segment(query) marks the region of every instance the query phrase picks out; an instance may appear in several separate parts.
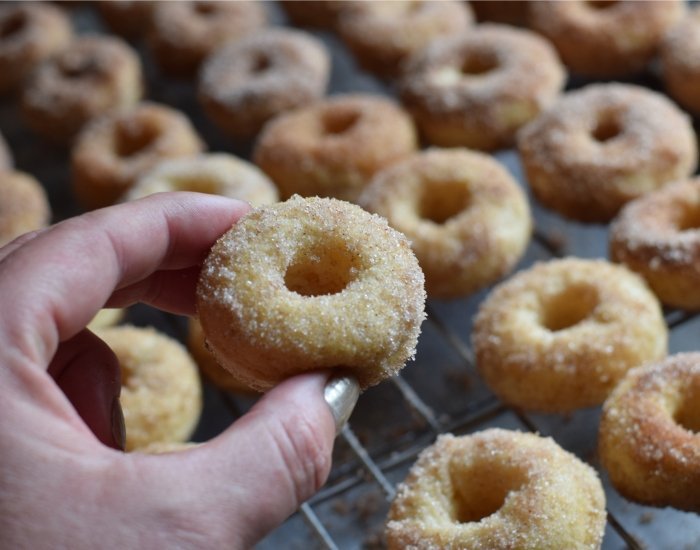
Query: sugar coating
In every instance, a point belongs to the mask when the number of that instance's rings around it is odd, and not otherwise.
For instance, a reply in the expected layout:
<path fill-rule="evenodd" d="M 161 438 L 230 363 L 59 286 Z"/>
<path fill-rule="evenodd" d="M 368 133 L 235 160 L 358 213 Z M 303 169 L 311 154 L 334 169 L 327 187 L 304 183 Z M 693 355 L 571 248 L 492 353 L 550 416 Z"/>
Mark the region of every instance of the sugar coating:
<path fill-rule="evenodd" d="M 414 353 L 424 314 L 424 277 L 405 237 L 388 226 L 385 220 L 354 205 L 333 199 L 312 198 L 306 199 L 296 196 L 285 202 L 258 208 L 244 217 L 214 245 L 202 268 L 197 291 L 197 309 L 208 345 L 221 365 L 250 387 L 266 390 L 295 373 L 324 368 L 346 369 L 354 374 L 363 388 L 376 384 L 399 370 Z"/>
<path fill-rule="evenodd" d="M 45 227 L 50 223 L 51 211 L 47 195 L 42 186 L 33 176 L 22 172 L 0 170 L 0 246 L 3 246 L 22 234 Z"/>
<path fill-rule="evenodd" d="M 456 437 L 449 434 L 439 436 L 436 443 L 422 452 L 399 488 L 390 510 L 386 531 L 389 550 L 419 550 L 500 548 L 537 549 L 599 549 L 602 541 L 606 519 L 604 491 L 595 470 L 558 446 L 551 438 L 500 429 L 491 429 L 468 436 Z M 495 491 L 503 498 L 502 503 L 492 500 Z"/>
<path fill-rule="evenodd" d="M 600 404 L 630 368 L 666 356 L 668 333 L 659 303 L 641 278 L 623 267 L 603 261 L 567 258 L 538 263 L 497 286 L 482 304 L 476 317 L 472 337 L 479 372 L 491 389 L 507 403 L 526 409 L 554 412 L 564 412 Z"/>
<path fill-rule="evenodd" d="M 700 484 L 700 436 L 698 432 L 698 406 L 700 394 L 700 353 L 681 353 L 670 356 L 662 361 L 635 368 L 628 373 L 605 403 L 599 431 L 599 456 L 616 489 L 629 499 L 652 506 L 670 506 L 689 511 L 700 512 L 700 496 L 697 489 Z M 691 426 L 683 425 L 686 419 Z"/>
<path fill-rule="evenodd" d="M 674 25 L 666 34 L 660 48 L 660 57 L 663 80 L 667 90 L 682 106 L 696 114 L 700 113 L 700 9 L 694 7 L 683 20 Z"/>

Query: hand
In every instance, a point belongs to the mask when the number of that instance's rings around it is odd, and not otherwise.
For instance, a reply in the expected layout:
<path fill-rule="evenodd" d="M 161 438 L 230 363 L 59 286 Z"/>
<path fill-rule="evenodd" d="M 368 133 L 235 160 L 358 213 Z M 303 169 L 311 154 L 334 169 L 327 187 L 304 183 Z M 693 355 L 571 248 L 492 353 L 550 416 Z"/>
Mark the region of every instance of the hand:
<path fill-rule="evenodd" d="M 207 195 L 172 193 L 92 212 L 18 239 L 0 251 L 0 548 L 107 548 L 206 547 L 247 548 L 294 511 L 323 484 L 328 474 L 335 431 L 334 416 L 322 397 L 328 374 L 317 373 L 299 376 L 278 385 L 224 433 L 206 444 L 182 452 L 162 455 L 126 454 L 116 449 L 123 448 L 119 369 L 115 357 L 103 342 L 84 328 L 101 306 L 122 307 L 140 301 L 177 314 L 192 314 L 199 266 L 213 242 L 248 210 L 246 203 Z"/>

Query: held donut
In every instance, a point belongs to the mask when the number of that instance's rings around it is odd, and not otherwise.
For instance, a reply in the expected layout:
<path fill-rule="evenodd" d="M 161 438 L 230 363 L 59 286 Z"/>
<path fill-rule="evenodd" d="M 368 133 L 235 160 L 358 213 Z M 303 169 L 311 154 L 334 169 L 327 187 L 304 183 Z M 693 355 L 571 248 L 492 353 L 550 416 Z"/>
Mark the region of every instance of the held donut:
<path fill-rule="evenodd" d="M 570 0 L 565 2 L 555 1 L 529 1 L 529 23 L 532 28 L 546 37 L 554 44 L 565 65 L 573 72 L 587 77 L 600 78 L 620 77 L 636 73 L 644 69 L 657 51 L 666 31 L 681 18 L 685 10 L 684 3 L 679 0 L 646 1 L 642 2 L 630 0 L 596 1 Z"/>
<path fill-rule="evenodd" d="M 333 197 L 354 202 L 374 174 L 383 168 L 415 151 L 417 147 L 417 137 L 410 117 L 392 101 L 383 97 L 358 94 L 350 94 L 332 97 L 310 106 L 280 115 L 266 126 L 260 136 L 254 152 L 255 161 L 275 182 L 283 199 L 293 195 Z"/>
<path fill-rule="evenodd" d="M 98 5 L 100 15 L 112 32 L 123 36 L 130 39 L 135 39 L 141 36 L 149 30 L 152 23 L 153 10 L 155 6 L 156 2 L 148 0 L 99 0 Z"/>
<path fill-rule="evenodd" d="M 97 330 L 96 334 L 112 349 L 120 363 L 122 388 L 120 397 L 126 428 L 126 451 L 137 450 L 156 443 L 177 443 L 187 441 L 194 431 L 202 410 L 202 390 L 196 367 L 192 359 L 180 343 L 152 329 L 125 325 Z"/>
<path fill-rule="evenodd" d="M 143 79 L 140 61 L 136 52 L 121 39 L 103 36 L 84 36 L 75 40 L 55 57 L 41 65 L 34 73 L 22 95 L 22 110 L 27 123 L 38 134 L 57 142 L 69 142 L 89 120 L 110 110 L 130 107 L 139 101 L 143 92 Z"/>
<path fill-rule="evenodd" d="M 280 113 L 311 103 L 324 95 L 330 74 L 330 57 L 323 43 L 308 33 L 288 30 L 266 30 L 232 43 L 216 51 L 204 64 L 201 74 L 199 88 L 199 98 L 209 118 L 227 133 L 236 138 L 246 138 L 256 135 L 267 121 Z"/>
<path fill-rule="evenodd" d="M 386 532 L 389 550 L 403 550 L 507 548 L 525 550 L 600 549 L 606 523 L 605 496 L 602 485 L 594 469 L 560 447 L 551 439 L 532 434 L 498 429 L 490 429 L 472 435 L 457 437 L 448 434 L 439 436 L 435 444 L 422 451 L 405 480 L 400 486 L 390 509 Z"/>
<path fill-rule="evenodd" d="M 219 363 L 246 385 L 264 391 L 290 376 L 306 371 L 327 368 L 347 370 L 356 376 L 362 388 L 376 384 L 398 371 L 413 354 L 424 315 L 424 277 L 405 237 L 389 227 L 384 219 L 367 213 L 357 206 L 333 199 L 315 198 L 306 199 L 296 196 L 285 202 L 256 209 L 243 218 L 214 245 L 203 266 L 197 290 L 197 308 L 208 345 Z"/>
<path fill-rule="evenodd" d="M 78 137 L 72 152 L 73 190 L 79 201 L 87 208 L 97 208 L 113 204 L 129 189 L 140 176 L 164 160 L 198 154 L 203 148 L 203 143 L 184 114 L 165 106 L 145 102 L 127 111 L 107 113 L 88 124 Z"/>
<path fill-rule="evenodd" d="M 125 309 L 117 308 L 104 308 L 99 310 L 87 326 L 87 328 L 93 331 L 114 326 L 118 324 L 125 316 Z"/>
<path fill-rule="evenodd" d="M 697 143 L 690 119 L 665 97 L 637 86 L 618 84 L 595 84 L 567 94 L 550 109 L 528 125 L 519 133 L 518 146 L 528 181 L 537 199 L 544 205 L 571 219 L 587 222 L 608 222 L 625 203 L 677 179 L 685 178 L 693 172 L 697 163 Z"/>
<path fill-rule="evenodd" d="M 569 258 L 540 263 L 498 285 L 481 306 L 476 317 L 472 337 L 478 370 L 488 387 L 505 402 L 520 408 L 548 412 L 565 412 L 601 404 L 628 370 L 645 362 L 660 359 L 666 355 L 668 334 L 659 303 L 640 277 L 624 268 L 604 261 Z"/>
<path fill-rule="evenodd" d="M 51 211 L 47 195 L 40 183 L 29 174 L 15 171 L 0 171 L 0 248 L 24 233 L 44 228 L 50 223 Z"/>
<path fill-rule="evenodd" d="M 427 294 L 432 297 L 446 298 L 468 295 L 500 278 L 511 270 L 522 255 L 530 239 L 532 223 L 529 207 L 524 194 L 510 174 L 492 157 L 463 149 L 442 150 L 432 149 L 406 158 L 378 173 L 360 197 L 359 205 L 386 218 L 390 225 L 407 236 L 425 274 Z"/>
<path fill-rule="evenodd" d="M 660 55 L 662 75 L 666 90 L 675 99 L 685 108 L 697 115 L 700 114 L 700 9 L 695 6 L 684 19 L 673 26 L 666 34 L 660 48 Z"/>
<path fill-rule="evenodd" d="M 554 101 L 564 84 L 565 73 L 552 47 L 543 39 L 534 33 L 505 26 L 486 24 L 475 27 L 470 32 L 434 41 L 408 61 L 400 85 L 400 93 L 403 103 L 413 116 L 419 128 L 429 142 L 441 146 L 462 146 L 485 150 L 492 150 L 509 146 L 513 143 L 516 131 Z"/>
<path fill-rule="evenodd" d="M 605 403 L 599 431 L 599 456 L 615 488 L 628 499 L 652 506 L 670 506 L 700 514 L 700 495 L 697 489 L 700 485 L 700 353 L 682 353 L 671 356 L 660 362 L 635 368 L 628 373 Z"/>

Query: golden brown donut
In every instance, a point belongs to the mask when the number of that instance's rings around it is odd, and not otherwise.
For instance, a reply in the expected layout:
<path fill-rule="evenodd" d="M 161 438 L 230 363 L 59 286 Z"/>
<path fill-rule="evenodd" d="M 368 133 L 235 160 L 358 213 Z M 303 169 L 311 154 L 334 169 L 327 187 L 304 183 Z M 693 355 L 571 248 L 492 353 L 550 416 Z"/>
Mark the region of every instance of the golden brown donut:
<path fill-rule="evenodd" d="M 672 27 L 666 34 L 660 48 L 660 56 L 663 80 L 666 88 L 670 95 L 684 107 L 695 114 L 700 114 L 700 8 L 695 7 L 680 21 Z"/>
<path fill-rule="evenodd" d="M 13 166 L 13 161 L 11 152 L 4 138 L 0 132 L 0 171 L 11 169 Z"/>
<path fill-rule="evenodd" d="M 284 10 L 288 18 L 297 26 L 327 28 L 331 29 L 335 27 L 339 13 L 347 7 L 348 1 L 344 0 L 291 0 L 278 3 Z"/>
<path fill-rule="evenodd" d="M 96 208 L 112 204 L 131 187 L 138 178 L 163 160 L 194 155 L 200 153 L 204 145 L 185 115 L 171 108 L 153 103 L 144 102 L 126 111 L 108 113 L 94 120 L 79 134 L 72 152 L 73 190 L 79 201 L 87 208 Z"/>
<path fill-rule="evenodd" d="M 529 207 L 524 193 L 509 173 L 493 157 L 463 149 L 430 149 L 411 156 L 379 172 L 360 197 L 359 204 L 368 210 L 387 218 L 390 225 L 407 236 L 425 274 L 427 294 L 432 297 L 447 298 L 467 295 L 495 281 L 510 271 L 521 257 L 530 239 L 532 224 Z"/>
<path fill-rule="evenodd" d="M 127 108 L 137 103 L 143 94 L 143 79 L 140 61 L 137 54 L 126 42 L 114 37 L 92 35 L 77 38 L 52 59 L 40 65 L 31 78 L 22 94 L 22 109 L 27 124 L 37 133 L 51 140 L 64 143 L 71 141 L 88 121 L 110 110 Z"/>
<path fill-rule="evenodd" d="M 40 183 L 31 175 L 21 172 L 8 170 L 0 172 L 0 246 L 3 246 L 22 234 L 45 227 L 50 223 L 51 211 L 47 195 Z"/>
<path fill-rule="evenodd" d="M 473 18 L 469 5 L 465 2 L 458 0 L 445 0 L 437 2 L 426 0 L 377 0 L 369 2 L 365 1 L 348 2 L 346 8 L 339 13 L 338 29 L 341 37 L 363 66 L 383 76 L 389 76 L 399 71 L 401 63 L 413 53 L 423 48 L 436 38 L 465 32 L 472 24 Z"/>
<path fill-rule="evenodd" d="M 613 218 L 625 203 L 677 179 L 685 178 L 693 172 L 697 163 L 697 143 L 690 119 L 664 96 L 638 86 L 619 84 L 594 84 L 566 94 L 550 109 L 525 127 L 518 136 L 518 146 L 528 181 L 538 201 L 568 218 L 588 222 L 606 222 Z"/>
<path fill-rule="evenodd" d="M 596 471 L 574 455 L 564 450 L 552 439 L 533 434 L 499 429 L 489 429 L 472 435 L 456 437 L 450 434 L 439 436 L 435 444 L 422 451 L 405 480 L 400 486 L 390 509 L 386 532 L 389 550 L 425 550 L 442 549 L 595 550 L 600 548 L 606 524 L 605 495 Z"/>
<path fill-rule="evenodd" d="M 629 0 L 606 0 L 598 1 L 571 0 L 567 1 L 535 1 L 529 3 L 529 23 L 532 28 L 546 37 L 554 44 L 565 65 L 573 72 L 585 76 L 599 78 L 620 77 L 636 73 L 644 69 L 655 54 L 666 31 L 681 18 L 685 10 L 684 3 L 680 0 L 641 1 Z"/>
<path fill-rule="evenodd" d="M 403 104 L 412 114 L 419 128 L 429 142 L 441 146 L 462 146 L 485 150 L 492 150 L 509 146 L 513 143 L 516 131 L 554 102 L 564 84 L 565 74 L 553 48 L 543 39 L 534 33 L 500 25 L 484 24 L 476 27 L 470 32 L 434 41 L 408 61 L 400 85 L 400 92 Z"/>
<path fill-rule="evenodd" d="M 189 76 L 194 74 L 203 60 L 221 46 L 228 42 L 253 34 L 266 25 L 267 17 L 264 3 L 257 1 L 194 1 L 183 0 L 175 2 L 157 2 L 153 14 L 153 23 L 149 37 L 151 49 L 160 68 L 167 73 L 177 76 Z"/>
<path fill-rule="evenodd" d="M 667 330 L 659 303 L 641 278 L 623 267 L 603 261 L 568 258 L 538 264 L 498 285 L 482 304 L 475 320 L 472 338 L 479 373 L 491 390 L 505 402 L 520 408 L 548 412 L 565 412 L 601 404 L 628 370 L 643 363 L 664 357 L 667 349 Z"/>
<path fill-rule="evenodd" d="M 347 202 L 317 197 L 306 199 L 296 196 L 285 202 L 261 207 L 246 215 L 214 245 L 202 268 L 197 290 L 197 308 L 208 346 L 220 364 L 248 386 L 264 391 L 288 377 L 305 371 L 328 368 L 348 370 L 364 389 L 396 373 L 414 353 L 424 314 L 424 277 L 405 237 L 388 226 L 385 220 Z"/>
<path fill-rule="evenodd" d="M 123 36 L 130 39 L 138 38 L 149 30 L 152 22 L 152 15 L 156 2 L 147 0 L 100 0 L 98 4 L 100 15 L 112 32 Z"/>
<path fill-rule="evenodd" d="M 98 311 L 88 325 L 87 328 L 93 331 L 114 326 L 118 324 L 125 316 L 125 309 L 119 308 L 105 308 Z"/>
<path fill-rule="evenodd" d="M 669 357 L 662 361 L 633 369 L 624 378 L 605 403 L 599 431 L 599 456 L 615 488 L 628 499 L 652 506 L 671 506 L 696 513 L 700 513 L 700 495 L 697 490 L 700 482 L 700 353 L 681 353 Z"/>
<path fill-rule="evenodd" d="M 265 127 L 259 138 L 254 151 L 255 162 L 269 175 L 278 187 L 283 199 L 293 195 L 334 197 L 354 202 L 376 172 L 416 150 L 417 140 L 414 128 L 409 116 L 392 101 L 384 97 L 359 94 L 349 94 L 331 97 L 314 105 L 280 115 Z"/>
<path fill-rule="evenodd" d="M 246 201 L 255 206 L 272 203 L 278 201 L 278 192 L 274 185 L 261 170 L 254 165 L 229 154 L 221 153 L 212 153 L 163 161 L 137 180 L 124 197 L 124 200 L 132 200 L 144 197 L 155 193 L 173 191 L 188 191 L 219 195 Z"/>
<path fill-rule="evenodd" d="M 210 56 L 204 64 L 200 75 L 199 98 L 206 113 L 213 122 L 234 138 L 246 138 L 254 136 L 268 120 L 280 113 L 309 104 L 323 96 L 327 87 L 330 71 L 330 57 L 323 43 L 309 34 L 299 31 L 279 29 L 270 29 L 241 39 L 219 49 Z"/>
<path fill-rule="evenodd" d="M 70 22 L 61 9 L 51 4 L 36 2 L 21 2 L 0 6 L 0 94 L 19 87 L 38 64 L 49 58 L 69 44 L 73 34 Z"/>
<path fill-rule="evenodd" d="M 177 443 L 187 441 L 195 429 L 202 410 L 202 390 L 196 366 L 184 347 L 177 341 L 151 328 L 125 326 L 97 329 L 96 334 L 113 350 L 120 364 L 122 388 L 120 397 L 126 428 L 126 451 L 133 451 L 155 443 Z"/>

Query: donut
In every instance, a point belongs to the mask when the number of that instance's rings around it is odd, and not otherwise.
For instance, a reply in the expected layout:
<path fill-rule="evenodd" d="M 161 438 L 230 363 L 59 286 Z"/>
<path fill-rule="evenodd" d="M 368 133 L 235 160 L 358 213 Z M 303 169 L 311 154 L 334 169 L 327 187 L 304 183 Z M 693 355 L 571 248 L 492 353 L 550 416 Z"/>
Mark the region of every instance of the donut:
<path fill-rule="evenodd" d="M 685 178 L 693 172 L 697 163 L 697 143 L 690 119 L 663 96 L 637 86 L 620 84 L 593 84 L 565 95 L 551 108 L 525 127 L 518 135 L 518 147 L 528 182 L 536 198 L 545 206 L 568 218 L 585 222 L 606 222 L 612 219 L 624 204 L 673 180 Z"/>
<path fill-rule="evenodd" d="M 213 153 L 164 161 L 138 179 L 125 196 L 124 200 L 135 200 L 158 192 L 177 191 L 188 191 L 219 195 L 246 201 L 255 206 L 276 202 L 278 198 L 277 189 L 262 171 L 252 164 L 225 153 Z"/>
<path fill-rule="evenodd" d="M 200 153 L 204 145 L 185 115 L 171 108 L 153 103 L 143 102 L 126 111 L 108 113 L 91 121 L 79 135 L 72 151 L 73 191 L 78 200 L 87 208 L 96 208 L 112 204 L 126 192 L 139 177 L 159 163 L 167 159 L 194 155 Z"/>
<path fill-rule="evenodd" d="M 350 94 L 331 97 L 315 104 L 280 115 L 264 127 L 254 150 L 254 160 L 276 184 L 283 199 L 293 195 L 331 197 L 354 201 L 376 172 L 415 151 L 417 147 L 417 138 L 410 117 L 397 105 L 387 98 L 362 94 Z"/>
<path fill-rule="evenodd" d="M 700 352 L 675 354 L 662 361 L 633 369 L 623 379 L 605 403 L 599 429 L 599 454 L 602 465 L 607 471 L 613 485 L 624 497 L 643 504 L 662 507 L 669 506 L 700 514 L 700 496 L 697 489 L 700 484 L 700 405 Z"/>
<path fill-rule="evenodd" d="M 697 115 L 700 114 L 700 9 L 696 7 L 689 12 L 686 18 L 674 25 L 665 35 L 660 47 L 660 58 L 663 81 L 666 89 L 671 96 L 686 109 Z"/>
<path fill-rule="evenodd" d="M 21 172 L 6 170 L 8 171 L 0 171 L 0 247 L 6 244 L 25 233 L 43 228 L 49 224 L 51 216 L 51 211 L 47 195 L 40 183 L 31 175 Z"/>
<path fill-rule="evenodd" d="M 690 310 L 700 310 L 700 177 L 689 180 L 676 182 L 627 204 L 611 225 L 610 238 L 610 255 L 613 260 L 624 264 L 630 269 L 642 275 L 662 303 L 669 306 Z"/>
<path fill-rule="evenodd" d="M 328 368 L 341 369 L 354 375 L 362 388 L 367 388 L 396 373 L 413 354 L 424 315 L 424 277 L 405 237 L 389 227 L 385 220 L 345 201 L 317 197 L 306 199 L 296 196 L 285 202 L 261 207 L 250 212 L 217 241 L 204 262 L 197 288 L 197 309 L 208 346 L 220 364 L 248 387 L 264 391 L 288 377 L 305 371 Z"/>
<path fill-rule="evenodd" d="M 183 1 L 173 2 L 157 2 L 154 9 L 149 41 L 156 62 L 163 71 L 174 76 L 190 76 L 194 74 L 203 60 L 218 48 L 228 42 L 253 34 L 266 25 L 267 17 L 264 3 L 255 1 Z"/>
<path fill-rule="evenodd" d="M 533 434 L 499 429 L 489 429 L 478 433 L 459 437 L 448 434 L 439 436 L 434 444 L 421 452 L 404 482 L 400 484 L 390 509 L 386 529 L 386 537 L 389 550 L 418 549 L 518 549 L 523 550 L 600 549 L 606 523 L 605 496 L 601 482 L 595 470 L 575 456 L 561 448 L 554 440 Z"/>
<path fill-rule="evenodd" d="M 499 25 L 485 24 L 476 27 L 470 32 L 436 40 L 408 60 L 399 87 L 402 102 L 413 116 L 419 128 L 430 143 L 445 147 L 460 146 L 484 150 L 494 150 L 512 145 L 516 131 L 553 103 L 564 84 L 565 74 L 552 47 L 535 33 Z"/>
<path fill-rule="evenodd" d="M 73 35 L 70 21 L 60 8 L 47 3 L 31 2 L 20 2 L 0 6 L 0 93 L 9 92 L 19 87 L 38 64 L 52 56 L 68 45 Z"/>
<path fill-rule="evenodd" d="M 285 1 L 279 3 L 288 17 L 294 25 L 308 27 L 326 28 L 331 29 L 335 27 L 340 12 L 347 7 L 348 1 L 344 0 L 305 0 L 303 1 Z"/>
<path fill-rule="evenodd" d="M 533 2 L 526 0 L 491 0 L 487 1 L 479 0 L 471 0 L 470 5 L 478 22 L 492 22 L 520 26 L 526 26 L 529 6 Z"/>
<path fill-rule="evenodd" d="M 468 3 L 457 0 L 446 0 L 438 2 L 425 0 L 407 1 L 376 0 L 371 2 L 349 2 L 348 7 L 340 12 L 338 18 L 338 30 L 343 40 L 364 67 L 383 76 L 387 76 L 398 73 L 402 62 L 413 53 L 425 47 L 434 39 L 467 31 L 474 20 Z"/>
<path fill-rule="evenodd" d="M 153 329 L 126 325 L 94 331 L 113 350 L 120 364 L 122 389 L 120 397 L 126 428 L 126 451 L 133 451 L 155 443 L 176 443 L 186 441 L 194 431 L 202 410 L 202 390 L 196 366 L 184 347 L 177 341 Z"/>
<path fill-rule="evenodd" d="M 145 0 L 99 0 L 98 5 L 100 15 L 111 31 L 130 39 L 135 39 L 145 34 L 150 28 L 152 20 L 152 14 L 156 2 Z"/>
<path fill-rule="evenodd" d="M 498 162 L 488 155 L 463 149 L 431 149 L 413 155 L 379 172 L 360 197 L 359 204 L 368 210 L 386 218 L 391 226 L 407 236 L 425 274 L 427 294 L 431 297 L 450 298 L 471 294 L 508 273 L 521 257 L 530 239 L 532 221 L 526 197 L 514 179 Z"/>
<path fill-rule="evenodd" d="M 475 320 L 472 337 L 478 371 L 491 390 L 506 403 L 520 408 L 545 412 L 566 412 L 601 404 L 628 370 L 643 363 L 664 357 L 667 349 L 668 333 L 659 303 L 640 277 L 623 267 L 600 260 L 566 258 L 536 264 L 497 286 L 481 305 Z"/>
<path fill-rule="evenodd" d="M 0 171 L 11 169 L 13 166 L 12 154 L 4 138 L 0 132 Z"/>
<path fill-rule="evenodd" d="M 177 453 L 193 449 L 201 445 L 200 443 L 188 442 L 184 443 L 180 442 L 156 442 L 135 450 L 140 453 L 158 455 L 172 453 Z"/>
<path fill-rule="evenodd" d="M 143 79 L 140 61 L 136 52 L 120 38 L 94 35 L 77 38 L 52 59 L 40 65 L 29 81 L 22 96 L 22 109 L 26 122 L 37 133 L 55 142 L 67 142 L 73 139 L 88 121 L 110 110 L 131 107 L 139 101 L 143 93 Z"/>
<path fill-rule="evenodd" d="M 256 135 L 267 121 L 282 112 L 306 105 L 322 97 L 328 84 L 330 69 L 330 57 L 323 43 L 309 34 L 300 31 L 284 30 L 264 30 L 259 33 L 234 42 L 218 50 L 204 63 L 201 73 L 199 87 L 199 98 L 205 112 L 214 123 L 234 138 L 248 138 Z"/>
<path fill-rule="evenodd" d="M 87 328 L 93 331 L 114 326 L 122 320 L 125 314 L 125 310 L 121 308 L 105 308 L 98 311 L 88 325 Z"/>
<path fill-rule="evenodd" d="M 634 0 L 601 0 L 597 1 L 571 0 L 566 2 L 554 1 L 539 1 L 529 2 L 529 26 L 549 39 L 557 50 L 564 64 L 573 72 L 582 76 L 597 78 L 611 78 L 631 75 L 643 71 L 658 50 L 660 43 L 668 29 L 681 18 L 685 10 L 682 0 L 668 0 L 639 2 Z"/>

